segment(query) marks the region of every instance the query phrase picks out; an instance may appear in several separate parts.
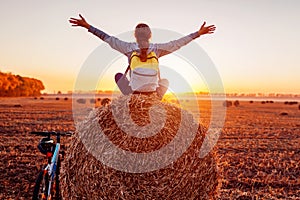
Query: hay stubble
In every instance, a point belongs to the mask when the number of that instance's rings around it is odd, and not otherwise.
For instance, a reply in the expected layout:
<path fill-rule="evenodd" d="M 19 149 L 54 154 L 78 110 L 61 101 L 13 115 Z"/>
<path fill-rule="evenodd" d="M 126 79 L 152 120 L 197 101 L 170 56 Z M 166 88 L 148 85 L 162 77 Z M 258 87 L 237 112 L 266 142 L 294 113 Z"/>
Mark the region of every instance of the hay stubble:
<path fill-rule="evenodd" d="M 90 152 L 94 150 L 98 150 L 100 155 L 104 147 L 95 134 L 95 129 L 94 122 L 97 121 L 98 128 L 101 128 L 106 137 L 116 146 L 123 150 L 140 154 L 148 154 L 164 147 L 176 136 L 179 126 L 183 126 L 183 130 L 186 130 L 186 137 L 189 137 L 191 128 L 189 123 L 182 121 L 182 116 L 192 116 L 188 112 L 170 104 L 160 102 L 155 95 L 150 96 L 138 95 L 132 95 L 130 100 L 127 102 L 124 97 L 117 98 L 111 105 L 95 109 L 85 121 L 78 125 L 76 134 L 72 140 L 62 167 L 61 186 L 64 199 L 211 199 L 215 198 L 219 187 L 219 175 L 216 160 L 215 152 L 213 151 L 203 158 L 199 158 L 199 151 L 204 139 L 206 130 L 203 126 L 197 123 L 197 132 L 191 144 L 183 154 L 175 161 L 163 168 L 142 173 L 131 173 L 124 171 L 115 169 L 104 164 Z M 129 111 L 131 120 L 139 127 L 144 127 L 151 124 L 150 110 L 153 106 L 157 105 L 162 107 L 166 117 L 164 126 L 159 133 L 146 137 L 136 137 L 129 135 L 121 129 L 114 119 L 113 112 L 114 106 L 126 106 L 126 101 Z M 170 157 L 164 156 L 156 158 L 155 162 L 166 162 Z M 153 114 L 153 116 L 162 117 L 158 108 Z M 130 165 L 138 160 L 129 160 L 123 165 Z M 115 156 L 111 150 L 111 159 Z M 90 145 L 86 146 L 85 142 L 89 142 Z M 118 115 L 126 114 L 121 112 Z M 128 116 L 120 116 L 125 118 Z"/>

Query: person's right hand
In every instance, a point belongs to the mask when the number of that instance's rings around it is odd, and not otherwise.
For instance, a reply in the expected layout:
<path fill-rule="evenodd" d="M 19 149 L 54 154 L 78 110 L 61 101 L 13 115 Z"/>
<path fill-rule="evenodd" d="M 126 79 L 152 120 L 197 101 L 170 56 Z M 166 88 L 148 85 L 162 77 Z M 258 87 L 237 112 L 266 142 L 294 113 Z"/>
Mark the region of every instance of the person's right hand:
<path fill-rule="evenodd" d="M 72 25 L 73 26 L 79 26 L 84 27 L 88 29 L 89 29 L 90 26 L 86 21 L 81 15 L 80 13 L 79 16 L 81 19 L 72 18 L 71 17 L 69 21 Z"/>
<path fill-rule="evenodd" d="M 216 29 L 215 25 L 205 26 L 206 24 L 206 22 L 204 22 L 198 32 L 200 34 L 198 35 L 210 34 L 214 33 L 215 29 Z"/>

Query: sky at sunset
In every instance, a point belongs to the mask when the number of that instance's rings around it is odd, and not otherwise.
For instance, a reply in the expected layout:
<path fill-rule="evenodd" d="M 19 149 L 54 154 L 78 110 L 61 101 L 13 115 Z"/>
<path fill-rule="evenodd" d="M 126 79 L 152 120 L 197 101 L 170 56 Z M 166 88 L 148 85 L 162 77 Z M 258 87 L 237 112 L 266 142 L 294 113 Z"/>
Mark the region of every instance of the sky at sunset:
<path fill-rule="evenodd" d="M 42 80 L 46 88 L 45 92 L 72 91 L 78 74 L 87 59 L 98 46 L 104 43 L 81 27 L 72 27 L 67 20 L 71 17 L 77 17 L 80 12 L 90 24 L 112 35 L 118 35 L 132 30 L 140 22 L 146 22 L 151 28 L 170 30 L 174 31 L 182 35 L 186 35 L 199 29 L 204 20 L 209 24 L 215 24 L 217 28 L 213 35 L 206 35 L 194 41 L 204 50 L 213 62 L 219 73 L 224 85 L 225 91 L 229 93 L 293 93 L 300 94 L 300 58 L 299 54 L 300 40 L 300 1 L 296 0 L 216 0 L 204 1 L 198 0 L 174 1 L 117 1 L 113 0 L 105 1 L 47 1 L 29 0 L 25 1 L 7 0 L 1 0 L 0 7 L 0 71 L 32 77 Z M 114 75 L 117 71 L 124 71 L 127 65 L 125 57 L 120 55 L 114 66 L 100 82 L 99 90 L 115 90 L 115 85 L 113 81 Z M 191 80 L 192 87 L 197 90 L 206 90 L 203 81 L 192 78 L 193 72 L 182 75 Z M 172 54 L 162 58 L 162 63 L 175 63 L 181 66 L 186 65 L 185 61 Z M 180 73 L 180 66 L 174 70 Z M 176 82 L 166 74 L 166 78 Z"/>

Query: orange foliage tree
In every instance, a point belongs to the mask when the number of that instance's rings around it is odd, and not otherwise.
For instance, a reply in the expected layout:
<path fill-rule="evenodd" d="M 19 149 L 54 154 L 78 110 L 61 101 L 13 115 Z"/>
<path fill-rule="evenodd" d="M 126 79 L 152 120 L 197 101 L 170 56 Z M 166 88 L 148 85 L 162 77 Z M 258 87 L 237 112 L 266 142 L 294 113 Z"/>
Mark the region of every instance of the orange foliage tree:
<path fill-rule="evenodd" d="M 45 89 L 44 85 L 43 84 L 40 80 L 34 79 L 35 78 L 22 77 L 18 75 L 14 75 L 10 73 L 6 73 L 0 72 L 0 96 L 9 97 L 30 96 L 36 96 L 41 94 L 41 91 Z"/>

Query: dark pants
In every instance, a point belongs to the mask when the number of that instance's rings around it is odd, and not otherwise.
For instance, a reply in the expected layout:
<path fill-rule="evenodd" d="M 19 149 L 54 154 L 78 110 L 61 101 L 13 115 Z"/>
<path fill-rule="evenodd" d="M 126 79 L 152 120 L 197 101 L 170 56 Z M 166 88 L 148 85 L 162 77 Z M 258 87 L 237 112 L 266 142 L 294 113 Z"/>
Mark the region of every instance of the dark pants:
<path fill-rule="evenodd" d="M 121 73 L 117 73 L 115 76 L 115 81 L 117 84 L 119 88 L 123 95 L 128 95 L 134 92 L 133 91 L 129 85 L 129 81 L 126 76 L 125 76 Z M 169 83 L 167 79 L 160 79 L 158 83 L 160 87 L 156 88 L 157 95 L 161 98 L 163 97 L 167 90 L 169 85 Z"/>

